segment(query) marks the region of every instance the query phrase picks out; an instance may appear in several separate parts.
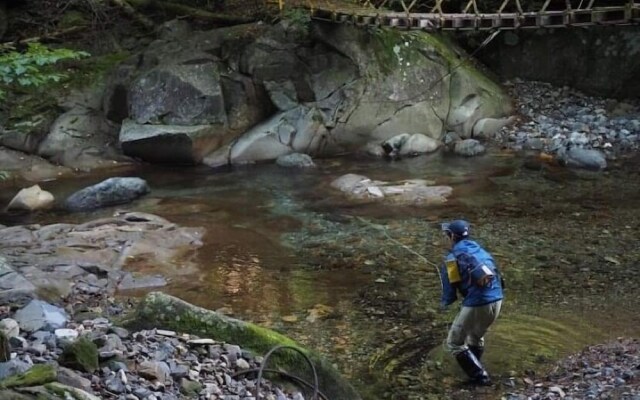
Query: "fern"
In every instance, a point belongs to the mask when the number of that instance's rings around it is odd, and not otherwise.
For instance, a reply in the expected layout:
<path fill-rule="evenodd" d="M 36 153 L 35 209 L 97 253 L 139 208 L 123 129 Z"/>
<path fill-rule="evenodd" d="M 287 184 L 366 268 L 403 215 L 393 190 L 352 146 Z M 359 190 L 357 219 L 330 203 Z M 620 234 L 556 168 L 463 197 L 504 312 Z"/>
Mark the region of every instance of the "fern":
<path fill-rule="evenodd" d="M 78 59 L 88 57 L 88 53 L 81 51 L 76 51 L 69 49 L 51 49 L 39 43 L 30 43 L 24 52 L 13 50 L 4 53 L 0 53 L 0 100 L 6 96 L 6 90 L 12 85 L 16 85 L 26 87 L 32 86 L 37 87 L 50 82 L 58 82 L 67 77 L 65 73 L 55 72 L 46 68 L 62 60 Z"/>

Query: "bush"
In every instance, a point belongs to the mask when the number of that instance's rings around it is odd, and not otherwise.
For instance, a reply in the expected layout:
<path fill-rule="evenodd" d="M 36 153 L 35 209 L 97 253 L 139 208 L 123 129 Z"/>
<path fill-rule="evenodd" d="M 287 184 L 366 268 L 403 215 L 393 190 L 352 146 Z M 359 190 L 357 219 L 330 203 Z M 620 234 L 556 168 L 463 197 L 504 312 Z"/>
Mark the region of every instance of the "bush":
<path fill-rule="evenodd" d="M 86 52 L 67 49 L 51 49 L 39 43 L 30 43 L 24 52 L 22 52 L 12 49 L 3 53 L 0 50 L 0 100 L 6 96 L 6 90 L 13 85 L 38 87 L 49 82 L 57 82 L 66 77 L 66 74 L 54 71 L 46 67 L 53 65 L 62 60 L 79 59 L 90 55 Z"/>

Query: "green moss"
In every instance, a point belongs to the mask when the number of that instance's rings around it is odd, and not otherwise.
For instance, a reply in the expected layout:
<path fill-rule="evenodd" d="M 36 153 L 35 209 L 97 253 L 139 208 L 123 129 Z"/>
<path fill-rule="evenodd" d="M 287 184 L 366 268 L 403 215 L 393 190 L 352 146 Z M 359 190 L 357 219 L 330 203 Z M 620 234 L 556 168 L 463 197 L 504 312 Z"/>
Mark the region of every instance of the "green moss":
<path fill-rule="evenodd" d="M 82 337 L 67 346 L 63 351 L 59 359 L 60 364 L 73 369 L 93 373 L 98 367 L 98 350 L 95 344 L 85 337 Z"/>
<path fill-rule="evenodd" d="M 41 385 L 55 380 L 57 376 L 56 370 L 53 365 L 43 364 L 37 364 L 23 374 L 12 376 L 0 381 L 0 388 L 6 388 L 21 387 Z"/>
<path fill-rule="evenodd" d="M 336 400 L 356 400 L 360 397 L 350 384 L 325 360 L 317 354 L 304 348 L 291 339 L 276 332 L 250 323 L 230 318 L 220 314 L 191 305 L 179 299 L 157 292 L 149 294 L 140 304 L 135 318 L 127 324 L 132 329 L 142 328 L 146 329 L 159 328 L 183 332 L 239 345 L 244 349 L 249 350 L 256 354 L 265 354 L 276 346 L 280 345 L 291 346 L 299 350 L 309 358 L 316 368 L 321 386 L 329 397 Z M 271 355 L 268 361 L 269 368 L 281 369 L 285 371 L 292 372 L 306 380 L 312 381 L 310 368 L 303 357 L 295 351 L 283 349 Z"/>

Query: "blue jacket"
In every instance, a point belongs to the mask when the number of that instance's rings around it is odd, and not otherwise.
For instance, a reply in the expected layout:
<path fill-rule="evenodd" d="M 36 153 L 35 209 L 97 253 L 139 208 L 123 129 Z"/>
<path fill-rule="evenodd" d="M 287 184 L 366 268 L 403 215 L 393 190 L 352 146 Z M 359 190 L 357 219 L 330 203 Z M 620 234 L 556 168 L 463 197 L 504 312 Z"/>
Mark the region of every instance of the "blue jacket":
<path fill-rule="evenodd" d="M 448 306 L 457 300 L 457 290 L 463 295 L 463 306 L 472 307 L 485 305 L 503 299 L 502 280 L 498 269 L 492 256 L 475 241 L 465 239 L 456 243 L 446 257 L 440 272 L 443 284 L 442 305 Z"/>

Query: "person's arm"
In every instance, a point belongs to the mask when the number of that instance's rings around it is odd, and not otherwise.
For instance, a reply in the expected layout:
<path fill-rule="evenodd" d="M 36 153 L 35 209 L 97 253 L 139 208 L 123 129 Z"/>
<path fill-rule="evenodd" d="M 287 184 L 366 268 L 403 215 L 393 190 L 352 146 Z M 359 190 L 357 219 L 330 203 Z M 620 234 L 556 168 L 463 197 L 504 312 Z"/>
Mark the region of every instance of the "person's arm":
<path fill-rule="evenodd" d="M 450 254 L 445 260 L 440 270 L 443 286 L 441 302 L 441 307 L 446 307 L 453 303 L 457 300 L 457 289 L 461 280 L 460 275 L 455 257 Z"/>

